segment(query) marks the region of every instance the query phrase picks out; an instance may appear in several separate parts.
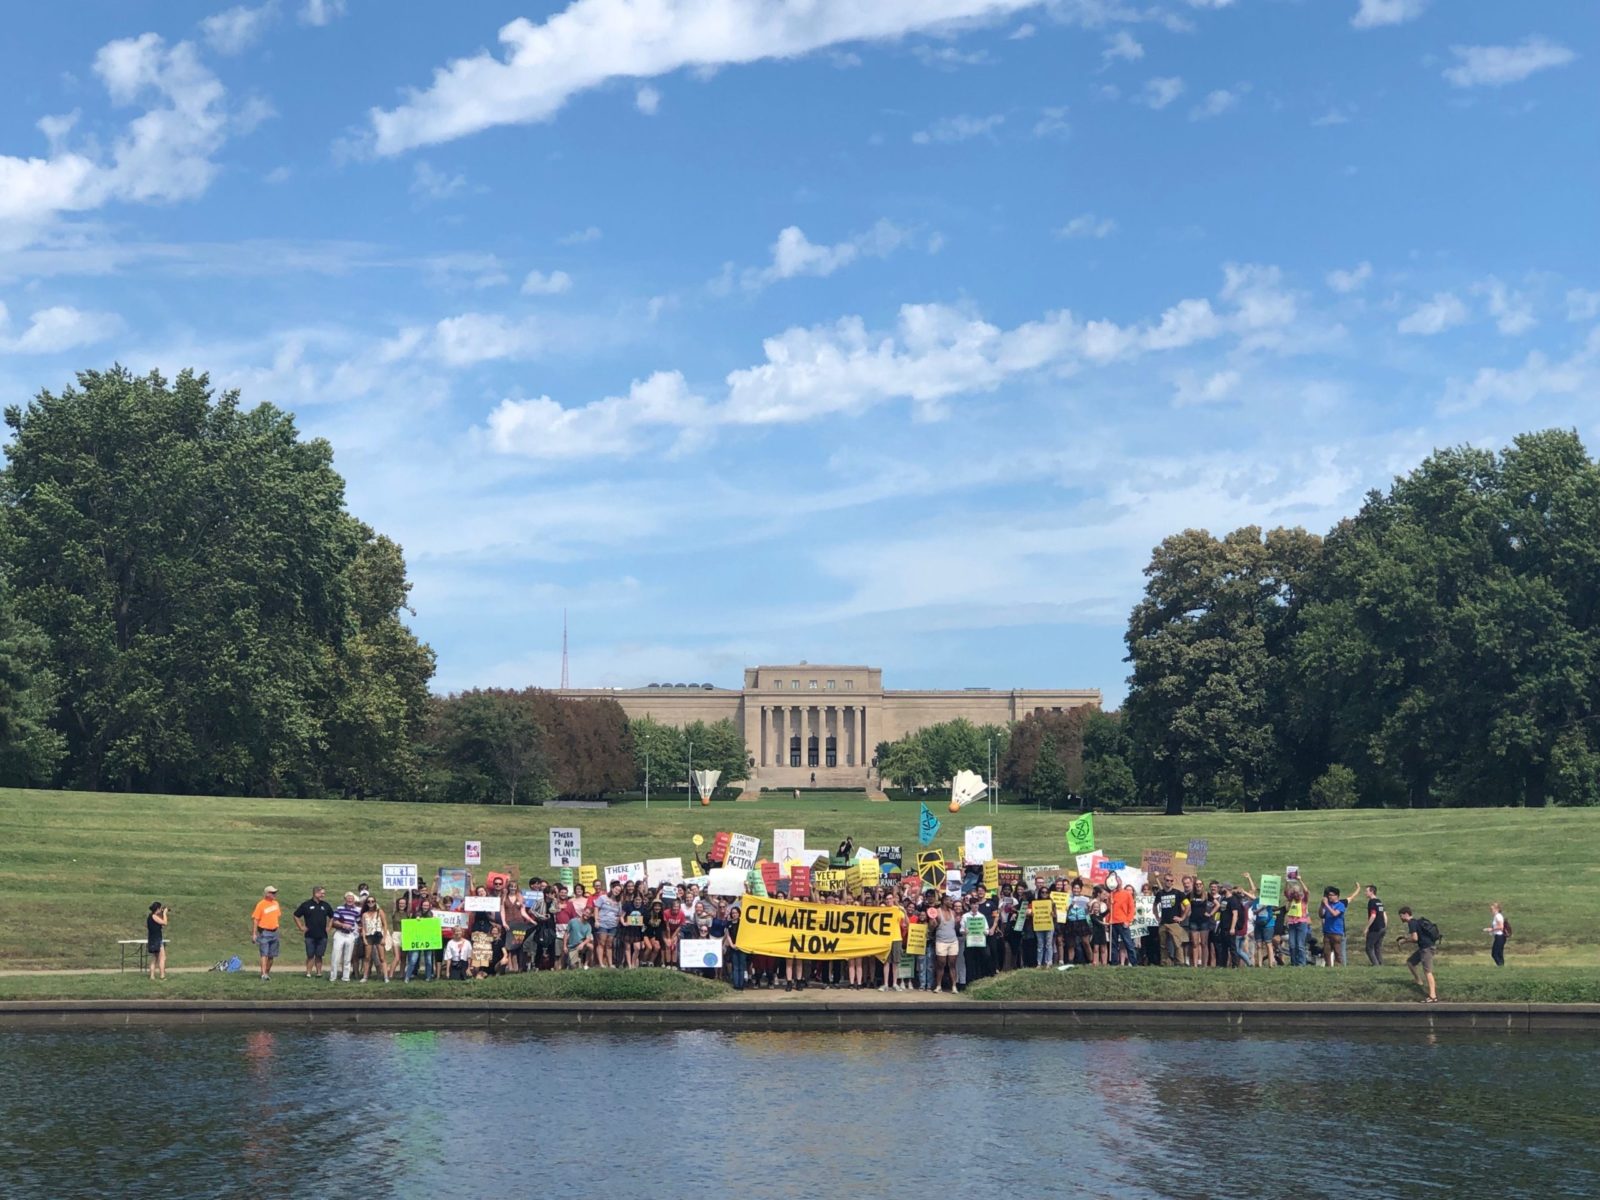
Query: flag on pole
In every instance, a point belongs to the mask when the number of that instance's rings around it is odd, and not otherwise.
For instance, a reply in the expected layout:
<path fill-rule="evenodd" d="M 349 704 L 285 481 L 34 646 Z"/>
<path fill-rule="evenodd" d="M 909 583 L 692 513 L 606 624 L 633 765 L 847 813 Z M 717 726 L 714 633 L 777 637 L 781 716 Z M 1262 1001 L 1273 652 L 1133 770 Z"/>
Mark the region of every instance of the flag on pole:
<path fill-rule="evenodd" d="M 925 846 L 930 844 L 937 835 L 940 828 L 941 822 L 931 811 L 924 802 L 921 806 L 919 825 L 919 844 Z"/>

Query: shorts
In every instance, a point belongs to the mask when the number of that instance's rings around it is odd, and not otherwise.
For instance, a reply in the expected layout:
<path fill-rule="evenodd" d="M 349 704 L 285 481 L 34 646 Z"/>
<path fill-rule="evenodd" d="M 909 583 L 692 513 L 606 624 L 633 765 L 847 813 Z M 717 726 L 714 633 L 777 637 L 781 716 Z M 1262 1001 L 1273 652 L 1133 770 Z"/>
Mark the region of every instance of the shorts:
<path fill-rule="evenodd" d="M 364 935 L 366 944 L 374 946 L 378 946 L 382 944 L 385 936 L 381 931 Z"/>
<path fill-rule="evenodd" d="M 1435 949 L 1432 945 L 1427 947 L 1418 947 L 1407 960 L 1407 965 L 1412 967 L 1421 966 L 1425 972 L 1432 974 Z"/>
<path fill-rule="evenodd" d="M 305 949 L 305 958 L 310 959 L 321 959 L 325 957 L 329 939 L 326 935 L 319 937 L 308 935 L 304 937 Z"/>
<path fill-rule="evenodd" d="M 1186 927 L 1193 933 L 1210 933 L 1213 928 L 1213 922 L 1208 918 L 1203 918 L 1197 919 L 1191 918 Z"/>
<path fill-rule="evenodd" d="M 935 955 L 939 958 L 952 958 L 957 957 L 961 948 L 959 943 L 955 942 L 948 943 L 935 943 Z"/>
<path fill-rule="evenodd" d="M 278 957 L 280 950 L 280 942 L 278 930 L 260 931 L 257 941 L 259 956 L 270 959 Z"/>
<path fill-rule="evenodd" d="M 1090 935 L 1090 922 L 1082 920 L 1072 920 L 1067 923 L 1067 930 L 1069 935 L 1073 937 L 1084 937 Z"/>
<path fill-rule="evenodd" d="M 155 956 L 159 954 L 164 943 L 164 939 L 157 939 L 152 941 L 147 942 L 146 949 L 147 956 Z"/>

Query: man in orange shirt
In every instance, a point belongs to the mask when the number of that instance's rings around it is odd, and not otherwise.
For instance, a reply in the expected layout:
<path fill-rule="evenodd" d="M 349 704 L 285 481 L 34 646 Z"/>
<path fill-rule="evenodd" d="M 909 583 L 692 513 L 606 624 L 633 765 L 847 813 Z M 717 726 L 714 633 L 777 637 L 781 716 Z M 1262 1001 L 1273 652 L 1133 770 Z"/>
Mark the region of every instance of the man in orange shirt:
<path fill-rule="evenodd" d="M 252 914 L 252 941 L 257 944 L 260 960 L 261 981 L 269 980 L 273 962 L 280 952 L 279 929 L 281 914 L 276 887 L 269 886 L 264 889 L 263 898 L 255 904 Z"/>
<path fill-rule="evenodd" d="M 1110 964 L 1119 965 L 1119 948 L 1123 965 L 1134 966 L 1136 961 L 1136 947 L 1130 930 L 1136 914 L 1136 901 L 1133 889 L 1122 882 L 1119 874 L 1114 872 L 1107 877 L 1106 886 L 1111 889 L 1109 920 Z"/>

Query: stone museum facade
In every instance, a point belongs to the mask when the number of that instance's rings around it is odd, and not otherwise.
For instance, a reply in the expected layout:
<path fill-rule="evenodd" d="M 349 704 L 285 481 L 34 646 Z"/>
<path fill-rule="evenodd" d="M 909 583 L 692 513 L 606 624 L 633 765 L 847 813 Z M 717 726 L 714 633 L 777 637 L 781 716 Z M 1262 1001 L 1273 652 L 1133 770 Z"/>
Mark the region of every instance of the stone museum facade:
<path fill-rule="evenodd" d="M 885 690 L 880 667 L 799 663 L 746 668 L 743 689 L 716 688 L 708 684 L 666 684 L 626 689 L 561 689 L 556 694 L 569 698 L 607 698 L 616 700 L 630 719 L 648 717 L 679 728 L 695 721 L 731 720 L 742 729 L 752 767 L 746 790 L 812 787 L 878 789 L 873 753 L 876 746 L 933 724 L 964 718 L 977 725 L 1010 723 L 1033 713 L 1101 705 L 1098 689 L 1031 689 Z"/>

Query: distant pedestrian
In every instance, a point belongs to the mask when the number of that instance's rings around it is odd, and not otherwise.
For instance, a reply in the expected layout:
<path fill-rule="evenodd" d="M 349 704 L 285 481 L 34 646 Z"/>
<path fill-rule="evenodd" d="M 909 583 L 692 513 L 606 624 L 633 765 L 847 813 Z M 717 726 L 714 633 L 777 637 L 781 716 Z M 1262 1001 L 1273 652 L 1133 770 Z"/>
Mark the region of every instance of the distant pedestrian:
<path fill-rule="evenodd" d="M 1288 939 L 1290 966 L 1310 966 L 1308 947 L 1310 925 L 1308 908 L 1309 894 L 1303 883 L 1296 879 L 1288 883 L 1285 890 L 1286 910 L 1285 927 Z"/>
<path fill-rule="evenodd" d="M 1383 966 L 1383 944 L 1387 929 L 1387 919 L 1384 903 L 1379 899 L 1376 886 L 1368 884 L 1365 889 L 1367 904 L 1367 922 L 1365 930 L 1365 952 L 1370 965 Z M 1359 894 L 1361 887 L 1358 882 L 1357 888 L 1351 892 L 1353 896 Z"/>
<path fill-rule="evenodd" d="M 280 951 L 279 929 L 281 917 L 281 909 L 277 896 L 278 889 L 274 886 L 264 888 L 263 898 L 257 902 L 252 912 L 252 926 L 251 939 L 258 948 L 261 981 L 269 980 L 273 964 Z"/>
<path fill-rule="evenodd" d="M 1500 903 L 1494 901 L 1491 905 L 1491 925 L 1484 931 L 1491 934 L 1491 956 L 1496 966 L 1504 967 L 1504 947 L 1511 930 Z"/>
<path fill-rule="evenodd" d="M 1345 935 L 1345 915 L 1347 904 L 1341 899 L 1339 888 L 1326 887 L 1320 908 L 1322 928 L 1324 964 L 1328 966 L 1346 966 Z"/>
<path fill-rule="evenodd" d="M 158 979 L 165 980 L 166 972 L 165 928 L 169 918 L 169 910 L 160 900 L 151 903 L 147 919 L 147 940 L 146 949 L 149 971 L 149 978 L 153 981 Z"/>
<path fill-rule="evenodd" d="M 326 901 L 326 888 L 318 886 L 313 889 L 311 897 L 300 904 L 291 916 L 304 939 L 306 960 L 305 975 L 309 978 L 321 974 L 328 946 L 328 923 L 333 913 L 333 906 Z"/>
<path fill-rule="evenodd" d="M 347 891 L 340 906 L 333 911 L 330 920 L 332 931 L 332 954 L 329 972 L 329 981 L 350 982 L 361 914 L 357 896 L 353 891 Z"/>
<path fill-rule="evenodd" d="M 1432 1003 L 1437 1001 L 1435 977 L 1433 967 L 1435 949 L 1440 937 L 1438 926 L 1425 918 L 1417 917 L 1409 906 L 1403 906 L 1399 911 L 1399 915 L 1408 932 L 1398 941 L 1414 943 L 1416 948 L 1407 960 L 1407 965 L 1414 982 L 1422 987 L 1422 981 L 1418 976 L 1418 967 L 1422 969 L 1426 979 L 1426 994 L 1425 1002 Z"/>

